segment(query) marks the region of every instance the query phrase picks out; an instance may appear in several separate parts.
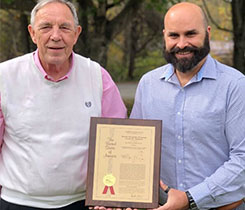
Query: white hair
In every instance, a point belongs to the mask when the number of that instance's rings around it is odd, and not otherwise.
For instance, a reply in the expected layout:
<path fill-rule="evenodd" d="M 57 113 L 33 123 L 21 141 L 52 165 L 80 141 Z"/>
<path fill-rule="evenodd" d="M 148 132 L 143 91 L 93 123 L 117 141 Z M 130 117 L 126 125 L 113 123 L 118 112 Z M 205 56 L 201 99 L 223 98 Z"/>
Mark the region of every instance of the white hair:
<path fill-rule="evenodd" d="M 31 17 L 30 22 L 32 26 L 34 26 L 35 20 L 36 15 L 39 10 L 47 4 L 50 3 L 56 2 L 61 3 L 67 6 L 70 10 L 73 16 L 75 25 L 78 26 L 79 24 L 78 18 L 75 6 L 69 1 L 65 0 L 38 0 L 38 3 L 36 5 L 33 9 L 31 13 Z"/>

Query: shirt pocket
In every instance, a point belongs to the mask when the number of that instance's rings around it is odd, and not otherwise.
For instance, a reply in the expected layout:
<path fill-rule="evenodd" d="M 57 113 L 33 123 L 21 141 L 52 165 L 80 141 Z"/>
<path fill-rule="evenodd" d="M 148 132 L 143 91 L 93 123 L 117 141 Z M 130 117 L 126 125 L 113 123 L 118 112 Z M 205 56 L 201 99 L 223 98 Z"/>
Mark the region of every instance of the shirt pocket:
<path fill-rule="evenodd" d="M 224 134 L 224 126 L 223 117 L 222 113 L 218 112 L 204 112 L 192 111 L 191 114 L 190 124 L 191 136 L 192 140 L 197 141 L 204 141 L 206 145 L 206 142 L 218 142 L 223 141 L 225 137 Z"/>

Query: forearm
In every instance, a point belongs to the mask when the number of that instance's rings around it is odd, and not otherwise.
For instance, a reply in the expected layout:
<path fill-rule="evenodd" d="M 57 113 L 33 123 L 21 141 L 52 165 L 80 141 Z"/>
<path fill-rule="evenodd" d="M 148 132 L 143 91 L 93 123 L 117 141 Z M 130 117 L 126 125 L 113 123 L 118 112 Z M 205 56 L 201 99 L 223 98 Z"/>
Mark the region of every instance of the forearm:
<path fill-rule="evenodd" d="M 189 190 L 197 205 L 200 209 L 206 208 L 208 209 L 215 208 L 228 205 L 235 202 L 242 199 L 244 197 L 245 187 L 242 183 L 245 183 L 245 181 L 243 177 L 245 177 L 245 175 L 243 172 L 236 180 L 231 181 L 229 187 L 225 186 L 225 184 L 222 185 L 214 184 L 215 182 L 214 181 L 210 181 L 211 177 L 208 178 L 203 182 L 198 185 L 195 186 L 190 189 Z"/>
<path fill-rule="evenodd" d="M 204 207 L 201 207 L 197 206 L 191 194 L 186 192 L 171 188 L 168 189 L 171 189 L 167 191 L 165 190 L 169 187 L 161 181 L 160 182 L 160 186 L 164 192 L 168 194 L 168 198 L 166 203 L 158 208 L 160 210 L 170 210 L 168 209 L 175 210 L 179 210 L 196 209 L 196 208 L 200 209 L 204 209 Z M 240 201 L 233 202 L 226 205 L 213 208 L 211 209 L 222 210 L 230 210 L 234 209 L 239 206 L 243 203 L 243 200 L 238 200 Z M 212 208 L 207 208 L 210 209 Z"/>
<path fill-rule="evenodd" d="M 217 208 L 217 210 L 230 210 L 234 209 L 239 206 L 243 203 L 243 200 L 240 200 L 238 201 L 227 205 Z"/>
<path fill-rule="evenodd" d="M 226 141 L 229 142 L 229 159 L 222 164 L 213 174 L 208 177 L 201 183 L 189 189 L 193 197 L 197 203 L 200 208 L 216 208 L 220 206 L 224 206 L 231 203 L 235 202 L 244 198 L 245 188 L 245 132 L 244 127 L 245 119 L 245 114 L 241 114 L 241 111 L 235 118 L 229 119 L 226 123 L 225 134 L 226 132 Z"/>

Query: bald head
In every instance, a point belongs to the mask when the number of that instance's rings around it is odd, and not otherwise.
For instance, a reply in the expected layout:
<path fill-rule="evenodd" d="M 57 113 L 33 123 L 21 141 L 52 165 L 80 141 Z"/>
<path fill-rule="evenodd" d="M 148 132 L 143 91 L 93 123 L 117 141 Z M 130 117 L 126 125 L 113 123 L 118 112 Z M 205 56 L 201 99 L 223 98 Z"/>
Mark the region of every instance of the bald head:
<path fill-rule="evenodd" d="M 165 16 L 164 21 L 164 23 L 165 27 L 168 23 L 169 19 L 173 18 L 178 19 L 179 19 L 179 21 L 183 20 L 183 18 L 187 18 L 191 21 L 192 20 L 197 19 L 202 22 L 204 28 L 206 28 L 208 27 L 208 23 L 207 18 L 205 14 L 201 8 L 197 5 L 192 3 L 187 2 L 184 2 L 176 4 L 169 9 Z"/>
<path fill-rule="evenodd" d="M 173 64 L 173 65 L 177 71 L 185 73 L 188 72 L 193 72 L 199 70 L 201 66 L 204 62 L 210 50 L 209 44 L 210 32 L 210 26 L 208 26 L 206 20 L 205 15 L 200 7 L 192 3 L 183 2 L 175 5 L 169 9 L 165 16 L 164 23 L 164 28 L 163 32 L 164 36 L 164 56 L 167 62 Z"/>

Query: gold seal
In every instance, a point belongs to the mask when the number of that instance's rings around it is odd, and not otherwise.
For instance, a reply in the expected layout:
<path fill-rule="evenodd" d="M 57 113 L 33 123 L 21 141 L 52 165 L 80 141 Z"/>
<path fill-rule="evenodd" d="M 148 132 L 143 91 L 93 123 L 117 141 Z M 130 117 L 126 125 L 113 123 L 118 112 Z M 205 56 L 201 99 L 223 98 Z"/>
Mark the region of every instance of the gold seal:
<path fill-rule="evenodd" d="M 104 185 L 109 187 L 114 185 L 116 181 L 116 179 L 112 174 L 108 174 L 103 177 L 103 181 Z"/>

